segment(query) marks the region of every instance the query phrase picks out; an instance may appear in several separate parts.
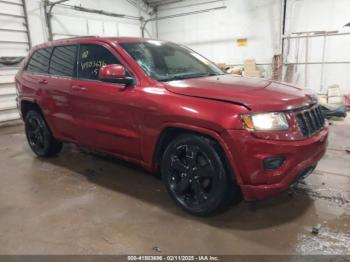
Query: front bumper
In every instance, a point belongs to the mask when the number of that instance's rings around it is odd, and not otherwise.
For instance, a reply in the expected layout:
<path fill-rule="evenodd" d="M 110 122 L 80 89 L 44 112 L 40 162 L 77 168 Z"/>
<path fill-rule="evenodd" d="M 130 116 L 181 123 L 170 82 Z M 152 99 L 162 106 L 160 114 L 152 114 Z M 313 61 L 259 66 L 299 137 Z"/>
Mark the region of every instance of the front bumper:
<path fill-rule="evenodd" d="M 326 152 L 328 132 L 328 126 L 316 134 L 304 140 L 292 141 L 269 140 L 258 138 L 246 130 L 230 130 L 226 132 L 224 138 L 227 144 L 232 157 L 231 164 L 234 168 L 236 174 L 245 200 L 251 201 L 263 199 L 276 194 L 288 188 L 301 175 L 308 169 L 316 166 L 318 162 Z M 281 156 L 285 158 L 283 164 L 278 168 L 274 170 L 265 170 L 263 164 L 263 158 Z"/>

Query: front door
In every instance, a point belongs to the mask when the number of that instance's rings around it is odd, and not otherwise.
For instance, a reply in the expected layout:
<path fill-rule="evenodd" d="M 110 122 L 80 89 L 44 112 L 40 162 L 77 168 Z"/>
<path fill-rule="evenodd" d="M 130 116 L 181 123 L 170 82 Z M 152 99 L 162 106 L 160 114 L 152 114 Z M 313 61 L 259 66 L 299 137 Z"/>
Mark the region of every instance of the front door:
<path fill-rule="evenodd" d="M 129 157 L 138 158 L 140 155 L 140 138 L 138 130 L 138 126 L 135 120 L 135 110 L 134 106 L 136 101 L 137 91 L 135 87 L 121 88 L 122 84 L 99 81 L 98 77 L 99 69 L 102 65 L 113 64 L 121 64 L 116 55 L 115 51 L 107 45 L 93 44 L 81 44 L 78 54 L 78 75 L 77 79 L 73 80 L 71 91 L 71 100 L 73 117 L 76 125 L 76 136 L 79 144 L 116 154 L 120 154 Z"/>

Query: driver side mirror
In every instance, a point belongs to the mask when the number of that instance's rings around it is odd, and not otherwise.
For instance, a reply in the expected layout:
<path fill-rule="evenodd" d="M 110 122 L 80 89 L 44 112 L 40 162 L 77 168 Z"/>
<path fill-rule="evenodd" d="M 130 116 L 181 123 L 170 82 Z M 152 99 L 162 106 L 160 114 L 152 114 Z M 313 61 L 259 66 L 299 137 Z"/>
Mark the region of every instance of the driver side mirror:
<path fill-rule="evenodd" d="M 120 83 L 127 85 L 127 86 L 133 83 L 134 79 L 133 78 L 126 75 L 126 71 L 124 66 L 119 64 L 108 64 L 110 65 L 105 65 L 100 68 L 99 70 L 99 74 L 98 76 L 100 80 L 109 82 Z"/>

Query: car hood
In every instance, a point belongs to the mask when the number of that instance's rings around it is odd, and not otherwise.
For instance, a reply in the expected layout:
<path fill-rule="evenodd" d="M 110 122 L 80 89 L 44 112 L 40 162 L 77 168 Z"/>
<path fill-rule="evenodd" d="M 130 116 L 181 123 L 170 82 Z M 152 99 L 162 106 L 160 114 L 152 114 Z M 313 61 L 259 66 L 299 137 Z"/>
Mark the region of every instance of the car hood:
<path fill-rule="evenodd" d="M 182 80 L 170 81 L 165 83 L 165 86 L 168 91 L 178 94 L 195 97 L 224 101 L 243 105 L 254 111 L 278 111 L 289 110 L 306 106 L 316 102 L 312 92 L 298 88 L 289 84 L 258 78 L 252 78 L 238 77 L 230 75 L 221 75 L 219 76 L 205 77 Z"/>

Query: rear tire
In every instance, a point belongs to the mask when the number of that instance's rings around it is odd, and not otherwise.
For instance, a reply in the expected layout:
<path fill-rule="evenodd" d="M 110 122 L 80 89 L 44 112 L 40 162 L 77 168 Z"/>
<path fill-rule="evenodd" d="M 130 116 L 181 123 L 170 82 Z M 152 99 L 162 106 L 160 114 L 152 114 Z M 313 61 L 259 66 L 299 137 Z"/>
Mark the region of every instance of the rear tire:
<path fill-rule="evenodd" d="M 53 156 L 57 154 L 61 151 L 63 144 L 59 141 L 54 138 L 51 131 L 45 121 L 43 117 L 39 112 L 32 110 L 26 113 L 25 122 L 25 131 L 28 143 L 32 151 L 37 155 L 41 157 L 48 157 Z"/>
<path fill-rule="evenodd" d="M 214 141 L 203 136 L 192 134 L 182 134 L 171 142 L 166 149 L 163 155 L 161 166 L 162 179 L 168 192 L 177 205 L 192 215 L 201 216 L 207 216 L 215 214 L 226 209 L 231 203 L 240 201 L 241 197 L 240 190 L 227 166 L 219 145 Z"/>

